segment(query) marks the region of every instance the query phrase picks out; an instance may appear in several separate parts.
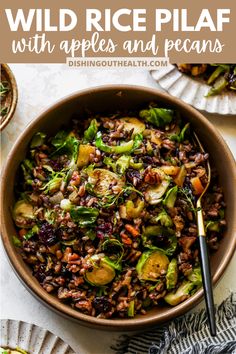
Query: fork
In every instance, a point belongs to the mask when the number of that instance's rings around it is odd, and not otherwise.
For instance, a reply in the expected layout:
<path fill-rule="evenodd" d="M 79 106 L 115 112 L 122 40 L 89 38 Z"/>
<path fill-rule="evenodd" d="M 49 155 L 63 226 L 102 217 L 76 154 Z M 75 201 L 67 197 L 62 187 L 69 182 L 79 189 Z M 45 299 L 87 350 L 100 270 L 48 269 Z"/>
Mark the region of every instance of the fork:
<path fill-rule="evenodd" d="M 203 282 L 204 294 L 207 312 L 208 319 L 210 330 L 211 336 L 216 336 L 215 308 L 214 307 L 213 291 L 210 265 L 208 252 L 208 248 L 206 238 L 206 234 L 204 224 L 201 200 L 208 188 L 211 180 L 211 168 L 208 159 L 206 163 L 207 171 L 207 175 L 208 179 L 207 184 L 198 199 L 196 203 L 197 210 L 196 215 L 197 219 L 198 235 L 200 251 L 201 266 L 201 270 Z M 195 143 L 199 146 L 201 153 L 206 153 L 196 133 L 193 133 Z"/>

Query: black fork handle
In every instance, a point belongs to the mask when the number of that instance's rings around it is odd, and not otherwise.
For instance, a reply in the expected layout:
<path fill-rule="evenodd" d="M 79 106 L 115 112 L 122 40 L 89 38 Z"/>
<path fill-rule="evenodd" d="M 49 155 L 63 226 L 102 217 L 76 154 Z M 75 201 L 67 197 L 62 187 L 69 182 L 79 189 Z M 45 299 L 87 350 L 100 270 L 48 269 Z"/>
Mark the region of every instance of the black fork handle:
<path fill-rule="evenodd" d="M 201 236 L 200 234 L 199 239 L 200 250 L 201 266 L 202 276 L 204 291 L 206 306 L 208 319 L 210 326 L 210 331 L 212 336 L 216 336 L 216 332 L 215 311 L 213 295 L 212 284 L 210 265 L 209 261 L 208 248 L 206 240 L 206 236 Z"/>

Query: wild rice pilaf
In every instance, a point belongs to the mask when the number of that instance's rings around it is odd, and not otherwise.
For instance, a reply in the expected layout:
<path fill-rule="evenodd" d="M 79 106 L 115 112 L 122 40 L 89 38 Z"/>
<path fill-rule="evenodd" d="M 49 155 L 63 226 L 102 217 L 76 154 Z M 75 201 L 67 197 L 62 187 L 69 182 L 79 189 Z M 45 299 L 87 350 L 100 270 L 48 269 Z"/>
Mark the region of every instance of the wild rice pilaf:
<path fill-rule="evenodd" d="M 148 309 L 165 302 L 173 306 L 178 304 L 193 294 L 201 285 L 201 279 L 195 215 L 195 201 L 204 188 L 207 180 L 205 162 L 209 156 L 200 152 L 191 139 L 191 130 L 189 124 L 183 121 L 177 112 L 151 104 L 147 109 L 138 112 L 125 114 L 118 113 L 108 116 L 94 116 L 83 121 L 73 121 L 72 129 L 59 131 L 54 137 L 48 137 L 40 131 L 32 139 L 26 159 L 22 162 L 16 190 L 17 200 L 13 212 L 14 221 L 19 230 L 18 235 L 14 237 L 14 242 L 19 249 L 25 262 L 31 267 L 33 274 L 47 293 L 55 293 L 60 300 L 68 303 L 74 308 L 86 314 L 105 318 L 118 317 L 132 317 L 137 313 L 145 314 Z M 211 249 L 216 250 L 225 226 L 224 213 L 225 206 L 222 191 L 217 182 L 217 176 L 213 174 L 212 183 L 203 201 L 203 205 L 208 244 Z"/>

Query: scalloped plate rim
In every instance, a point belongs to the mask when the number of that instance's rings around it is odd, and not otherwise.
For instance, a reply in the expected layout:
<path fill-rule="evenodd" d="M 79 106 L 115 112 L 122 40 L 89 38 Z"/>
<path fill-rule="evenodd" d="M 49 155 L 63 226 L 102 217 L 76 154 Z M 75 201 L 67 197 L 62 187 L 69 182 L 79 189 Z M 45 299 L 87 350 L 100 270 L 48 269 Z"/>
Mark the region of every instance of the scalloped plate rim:
<path fill-rule="evenodd" d="M 43 354 L 52 354 L 52 350 L 55 353 L 59 353 L 58 350 L 63 343 L 65 350 L 61 351 L 60 350 L 60 354 L 76 354 L 69 344 L 65 342 L 62 338 L 56 335 L 52 332 L 42 327 L 32 323 L 26 322 L 22 320 L 8 319 L 1 319 L 0 322 L 1 335 L 0 342 L 0 347 L 8 347 L 12 349 L 19 347 L 24 350 L 29 352 L 29 354 L 40 354 L 43 348 Z M 33 341 L 33 334 L 38 334 L 36 333 L 41 333 L 42 337 L 39 348 L 35 348 L 32 352 L 31 341 Z M 14 330 L 18 325 L 18 330 L 17 337 L 9 340 L 10 330 Z M 47 343 L 45 343 L 48 337 L 51 337 L 53 347 L 51 346 L 47 348 Z M 21 332 L 20 331 L 20 326 L 24 326 L 28 328 L 28 333 L 23 329 Z M 20 336 L 20 333 L 23 334 Z M 57 350 L 56 352 L 53 350 Z"/>
<path fill-rule="evenodd" d="M 151 70 L 151 74 L 154 80 L 167 92 L 171 95 L 178 98 L 187 103 L 191 105 L 195 108 L 199 110 L 214 114 L 228 115 L 231 116 L 236 114 L 236 94 L 230 93 L 224 93 L 220 95 L 207 98 L 202 95 L 207 93 L 210 86 L 198 79 L 196 80 L 189 76 L 185 74 L 180 72 L 173 64 L 170 64 L 166 67 L 155 70 Z M 187 86 L 195 89 L 195 93 L 189 98 L 183 95 L 183 91 Z M 225 114 L 220 108 L 222 105 L 222 101 L 226 108 Z M 181 83 L 183 87 L 179 92 L 174 90 L 178 90 L 178 85 Z M 229 108 L 227 104 L 228 102 L 232 102 L 232 108 Z M 187 93 L 191 93 L 189 89 Z"/>

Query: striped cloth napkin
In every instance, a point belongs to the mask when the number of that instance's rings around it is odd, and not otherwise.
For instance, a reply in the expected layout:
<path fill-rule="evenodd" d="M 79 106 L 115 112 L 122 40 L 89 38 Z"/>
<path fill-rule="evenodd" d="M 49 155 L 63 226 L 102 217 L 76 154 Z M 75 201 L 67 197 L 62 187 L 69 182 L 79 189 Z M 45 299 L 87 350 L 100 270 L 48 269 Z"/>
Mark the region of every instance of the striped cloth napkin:
<path fill-rule="evenodd" d="M 148 331 L 131 337 L 122 335 L 116 344 L 111 348 L 118 354 L 205 354 L 236 354 L 236 293 L 232 293 L 216 310 L 217 332 L 217 337 L 211 337 L 208 327 L 208 323 L 205 310 L 187 315 L 175 320 L 163 327 L 156 327 Z"/>

